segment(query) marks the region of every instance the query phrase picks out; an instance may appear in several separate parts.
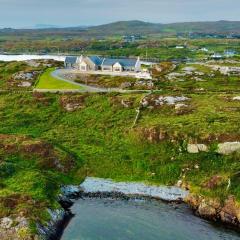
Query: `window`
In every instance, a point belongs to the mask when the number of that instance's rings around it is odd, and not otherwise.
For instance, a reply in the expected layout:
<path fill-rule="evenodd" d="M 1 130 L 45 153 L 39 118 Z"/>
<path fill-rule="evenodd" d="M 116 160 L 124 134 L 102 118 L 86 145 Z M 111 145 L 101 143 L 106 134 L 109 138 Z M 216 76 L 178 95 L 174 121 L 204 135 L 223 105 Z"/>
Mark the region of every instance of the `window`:
<path fill-rule="evenodd" d="M 106 71 L 111 71 L 111 68 L 107 67 L 104 67 L 103 70 Z"/>

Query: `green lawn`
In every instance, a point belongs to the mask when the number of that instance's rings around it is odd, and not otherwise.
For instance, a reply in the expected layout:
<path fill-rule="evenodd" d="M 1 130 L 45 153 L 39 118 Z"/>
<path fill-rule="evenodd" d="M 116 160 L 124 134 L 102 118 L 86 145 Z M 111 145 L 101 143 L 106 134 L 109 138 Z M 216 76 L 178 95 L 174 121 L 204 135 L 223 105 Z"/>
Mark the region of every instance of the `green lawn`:
<path fill-rule="evenodd" d="M 69 90 L 83 90 L 83 88 L 82 87 L 75 84 L 70 84 L 72 83 L 65 82 L 52 76 L 51 74 L 54 70 L 54 68 L 49 68 L 42 74 L 35 88 L 38 89 L 46 89 Z"/>

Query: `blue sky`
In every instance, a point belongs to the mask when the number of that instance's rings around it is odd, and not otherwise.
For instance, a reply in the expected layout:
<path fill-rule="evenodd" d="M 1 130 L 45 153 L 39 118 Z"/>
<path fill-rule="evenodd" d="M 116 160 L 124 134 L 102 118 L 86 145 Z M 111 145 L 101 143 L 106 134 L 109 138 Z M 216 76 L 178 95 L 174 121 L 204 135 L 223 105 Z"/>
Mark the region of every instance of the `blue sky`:
<path fill-rule="evenodd" d="M 37 24 L 46 24 L 64 26 L 97 25 L 120 20 L 142 20 L 152 22 L 163 23 L 189 21 L 240 20 L 240 0 L 122 0 L 118 1 L 108 0 L 0 0 L 0 27 L 13 27 L 17 28 L 33 26 Z"/>

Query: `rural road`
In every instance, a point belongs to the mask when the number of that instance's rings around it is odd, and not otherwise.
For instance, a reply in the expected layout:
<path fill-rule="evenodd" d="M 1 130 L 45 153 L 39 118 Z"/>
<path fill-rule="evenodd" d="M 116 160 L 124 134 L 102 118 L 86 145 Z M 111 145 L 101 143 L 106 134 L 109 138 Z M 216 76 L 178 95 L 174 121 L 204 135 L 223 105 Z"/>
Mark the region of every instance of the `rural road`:
<path fill-rule="evenodd" d="M 147 92 L 152 92 L 149 90 L 126 90 L 119 88 L 107 88 L 95 87 L 84 84 L 78 83 L 71 80 L 67 79 L 63 77 L 63 74 L 70 73 L 71 75 L 71 71 L 74 75 L 74 71 L 62 69 L 58 69 L 54 71 L 51 74 L 53 77 L 65 82 L 79 86 L 83 88 L 82 90 L 63 90 L 53 89 L 55 90 L 49 89 L 35 89 L 35 91 L 42 92 L 50 92 L 54 93 L 59 92 L 86 92 L 105 93 L 113 92 L 124 93 L 128 93 Z"/>
<path fill-rule="evenodd" d="M 89 86 L 85 84 L 78 83 L 68 79 L 64 78 L 63 75 L 64 74 L 68 73 L 69 74 L 74 73 L 73 71 L 69 70 L 62 69 L 58 69 L 54 71 L 51 74 L 53 77 L 66 82 L 72 84 L 79 86 L 83 88 L 83 90 L 79 90 L 79 91 L 92 92 L 117 92 L 121 90 L 122 89 L 116 88 L 105 88 Z"/>

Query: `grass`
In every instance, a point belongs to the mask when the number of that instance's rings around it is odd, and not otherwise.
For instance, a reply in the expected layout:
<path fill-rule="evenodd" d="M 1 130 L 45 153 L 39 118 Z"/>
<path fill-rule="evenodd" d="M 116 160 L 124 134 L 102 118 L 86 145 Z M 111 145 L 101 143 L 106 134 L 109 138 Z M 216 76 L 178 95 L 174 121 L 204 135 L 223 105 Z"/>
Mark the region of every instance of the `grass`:
<path fill-rule="evenodd" d="M 43 89 L 60 90 L 83 90 L 83 87 L 80 86 L 75 84 L 72 84 L 56 78 L 51 75 L 51 73 L 56 69 L 52 68 L 49 68 L 41 75 L 38 82 L 37 83 L 35 88 L 38 89 Z"/>
<path fill-rule="evenodd" d="M 157 184 L 174 185 L 181 177 L 182 169 L 191 169 L 186 173 L 185 180 L 190 186 L 191 191 L 205 196 L 223 199 L 232 194 L 240 201 L 239 172 L 239 154 L 224 156 L 217 154 L 213 151 L 199 154 L 190 154 L 185 150 L 188 142 L 195 141 L 208 144 L 212 150 L 216 144 L 216 137 L 227 135 L 230 139 L 240 138 L 240 102 L 231 100 L 237 95 L 229 91 L 221 92 L 225 89 L 233 89 L 238 82 L 236 78 L 229 78 L 228 84 L 219 84 L 223 76 L 216 75 L 211 81 L 197 83 L 189 80 L 181 86 L 184 91 L 171 91 L 165 86 L 160 94 L 185 96 L 190 99 L 187 103 L 192 110 L 178 115 L 173 106 L 164 106 L 157 108 L 143 108 L 136 126 L 132 128 L 139 102 L 143 95 L 139 93 L 128 94 L 108 93 L 97 93 L 62 95 L 46 93 L 0 93 L 0 102 L 0 217 L 23 212 L 34 221 L 47 219 L 46 208 L 53 208 L 58 207 L 56 197 L 62 184 L 78 184 L 87 176 L 110 178 L 119 181 L 141 181 Z M 44 72 L 37 86 L 38 88 L 61 87 L 66 90 L 66 83 L 52 77 L 53 67 Z M 53 146 L 51 155 L 39 154 L 32 154 L 39 148 L 25 148 L 38 141 L 47 143 Z M 161 141 L 151 141 L 143 129 L 162 129 L 166 134 L 167 138 Z M 208 189 L 203 186 L 213 175 L 222 175 L 224 180 L 222 184 L 213 189 Z M 215 93 L 208 91 L 198 94 L 190 90 L 205 83 L 205 89 L 214 89 Z M 73 104 L 81 107 L 72 112 L 67 112 L 63 104 Z M 62 171 L 54 164 L 57 160 L 61 163 L 66 171 Z M 201 66 L 195 66 L 200 70 L 207 74 L 208 70 Z M 227 181 L 231 177 L 231 186 L 227 191 Z M 130 102 L 128 108 L 122 105 L 123 101 Z M 174 86 L 177 82 L 168 82 L 169 86 Z M 17 136 L 18 141 L 9 136 Z M 196 163 L 200 168 L 195 168 Z M 67 170 L 69 166 L 73 167 Z"/>
<path fill-rule="evenodd" d="M 10 137 L 4 142 L 0 153 L 0 216 L 23 212 L 34 222 L 38 220 L 47 220 L 46 208 L 58 208 L 56 197 L 62 184 L 79 184 L 87 176 L 110 178 L 119 181 L 141 181 L 156 184 L 174 185 L 180 178 L 183 167 L 191 169 L 186 175 L 185 181 L 189 183 L 192 192 L 205 196 L 224 199 L 232 193 L 240 202 L 239 172 L 239 155 L 227 156 L 222 156 L 213 152 L 198 154 L 190 154 L 186 152 L 186 143 L 192 139 L 203 140 L 214 134 L 219 135 L 225 133 L 232 135 L 240 135 L 239 111 L 230 113 L 228 109 L 240 109 L 240 102 L 227 101 L 219 95 L 187 95 L 192 98 L 190 102 L 194 107 L 194 112 L 177 116 L 172 107 L 165 107 L 158 109 L 143 109 L 140 119 L 134 129 L 131 128 L 136 114 L 135 110 L 143 94 L 82 94 L 68 95 L 44 94 L 20 93 L 18 94 L 0 94 L 0 133 L 7 136 L 31 136 L 32 141 L 24 141 L 23 147 L 35 141 L 44 141 L 54 146 L 54 158 L 48 158 L 43 155 L 34 155 L 32 151 L 22 152 L 21 141 L 14 140 Z M 143 133 L 144 128 L 148 128 L 159 127 L 165 130 L 174 141 L 169 139 L 159 142 L 150 142 Z M 69 98 L 72 102 L 75 96 L 84 96 L 84 102 L 81 108 L 73 112 L 68 112 L 63 108 L 61 98 Z M 226 190 L 227 181 L 212 190 L 202 187 L 213 175 L 220 175 L 227 179 L 231 177 L 231 188 Z M 59 158 L 65 169 L 71 163 L 68 156 L 74 157 L 75 163 L 71 171 L 62 172 L 52 164 Z M 132 107 L 126 108 L 121 105 L 121 100 L 132 100 Z M 17 143 L 17 151 L 13 151 L 9 145 Z M 2 149 L 10 149 L 7 154 Z M 199 169 L 193 168 L 197 164 Z"/>

